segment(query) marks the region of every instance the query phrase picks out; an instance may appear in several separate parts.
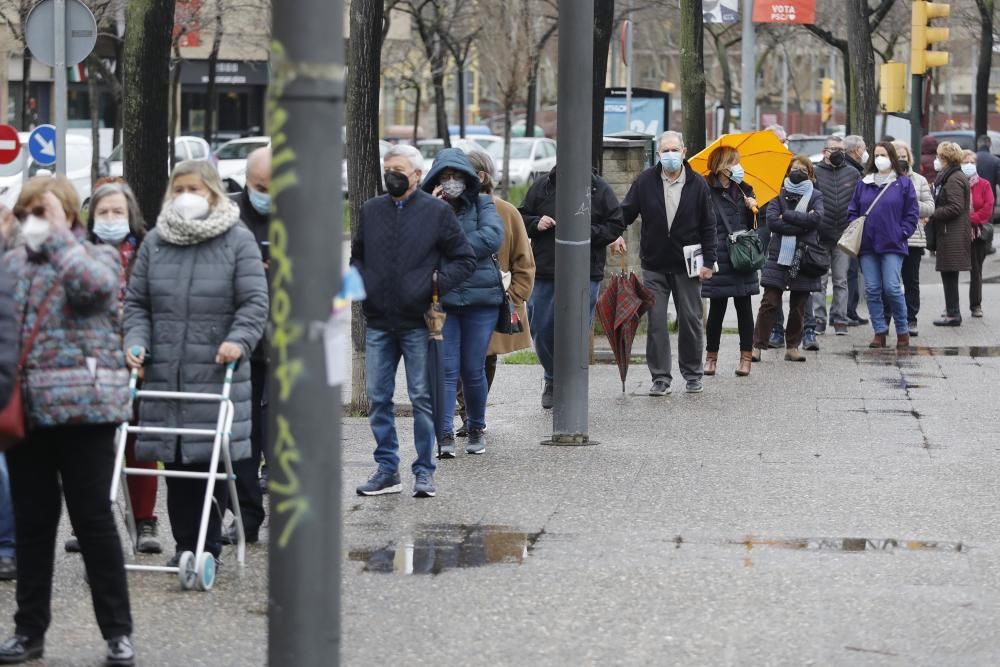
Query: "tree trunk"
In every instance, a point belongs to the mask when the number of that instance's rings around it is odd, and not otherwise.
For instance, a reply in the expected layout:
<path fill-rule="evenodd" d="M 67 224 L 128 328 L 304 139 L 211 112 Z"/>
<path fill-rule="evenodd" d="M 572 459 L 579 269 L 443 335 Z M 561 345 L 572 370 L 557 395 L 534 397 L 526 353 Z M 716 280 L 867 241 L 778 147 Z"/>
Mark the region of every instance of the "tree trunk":
<path fill-rule="evenodd" d="M 19 126 L 22 131 L 30 131 L 32 118 L 30 107 L 30 92 L 31 70 L 32 57 L 29 48 L 25 46 L 22 52 L 22 102 L 19 109 Z"/>
<path fill-rule="evenodd" d="M 525 137 L 535 137 L 534 129 L 536 124 L 537 105 L 538 105 L 537 97 L 538 79 L 540 64 L 540 58 L 534 58 L 530 66 L 529 71 L 526 106 L 525 127 Z"/>
<path fill-rule="evenodd" d="M 207 63 L 208 71 L 208 80 L 206 90 L 206 105 L 205 122 L 203 135 L 205 140 L 211 145 L 213 140 L 216 111 L 218 105 L 216 80 L 217 74 L 216 69 L 223 36 L 222 1 L 217 0 L 214 32 L 212 46 Z"/>
<path fill-rule="evenodd" d="M 92 54 L 87 58 L 86 72 L 88 87 L 88 96 L 92 147 L 91 170 L 91 191 L 99 175 L 100 158 L 99 107 L 99 95 L 97 83 L 97 70 L 92 66 L 91 62 L 96 56 Z"/>
<path fill-rule="evenodd" d="M 422 87 L 418 84 L 416 87 L 416 100 L 414 109 L 413 130 L 413 145 L 416 145 L 419 138 L 419 127 L 421 107 L 422 97 Z"/>
<path fill-rule="evenodd" d="M 592 165 L 599 173 L 603 173 L 604 102 L 609 51 L 613 29 L 615 0 L 594 0 L 594 31 L 592 111 Z"/>
<path fill-rule="evenodd" d="M 171 35 L 174 22 L 174 0 L 128 0 L 127 33 L 129 37 L 125 45 L 124 72 L 125 81 L 124 128 L 124 175 L 137 197 L 142 214 L 148 225 L 155 225 L 167 181 L 168 148 L 164 138 L 168 135 L 169 74 Z"/>
<path fill-rule="evenodd" d="M 858 127 L 853 121 L 854 104 L 852 99 L 853 81 L 852 67 L 847 49 L 841 49 L 841 60 L 843 68 L 844 84 L 845 124 L 845 135 L 857 134 L 860 131 Z M 831 116 L 831 125 L 833 120 L 833 116 Z"/>
<path fill-rule="evenodd" d="M 974 125 L 976 137 L 987 133 L 989 113 L 989 88 L 993 51 L 993 35 L 995 0 L 976 0 L 976 4 L 980 14 L 981 24 L 979 54 L 976 76 L 976 102 L 974 111 L 975 115 Z"/>
<path fill-rule="evenodd" d="M 850 115 L 852 132 L 862 136 L 867 146 L 872 147 L 875 143 L 875 118 L 877 113 L 878 99 L 875 83 L 875 59 L 868 16 L 868 0 L 848 0 L 847 14 L 848 32 L 852 37 L 848 42 L 848 53 L 850 61 L 851 81 L 848 91 L 851 98 Z"/>
<path fill-rule="evenodd" d="M 384 11 L 383 0 L 352 0 L 350 7 L 350 48 L 348 52 L 348 87 L 346 100 L 349 200 L 352 237 L 356 233 L 363 203 L 378 194 L 380 182 L 378 145 L 378 107 L 380 83 L 382 30 Z M 369 405 L 366 387 L 365 348 L 366 326 L 360 303 L 352 304 L 352 379 L 349 413 L 356 415 L 368 415 Z"/>
<path fill-rule="evenodd" d="M 438 138 L 443 140 L 445 149 L 450 147 L 450 134 L 448 130 L 448 123 L 446 105 L 446 96 L 444 84 L 445 75 L 444 71 L 445 65 L 445 57 L 442 47 L 437 47 L 438 51 L 432 60 L 432 82 L 434 90 L 436 129 Z"/>
<path fill-rule="evenodd" d="M 180 117 L 181 74 L 183 63 L 177 42 L 174 47 L 174 65 L 170 81 L 169 103 L 170 107 L 168 116 L 169 120 L 168 136 L 169 148 L 169 165 L 171 173 L 177 162 L 176 138 L 180 130 Z"/>
<path fill-rule="evenodd" d="M 732 72 L 728 57 L 728 50 L 724 41 L 716 36 L 715 41 L 717 56 L 722 75 L 723 85 L 722 101 L 723 109 L 723 114 L 722 133 L 728 133 L 730 128 L 733 85 Z"/>
<path fill-rule="evenodd" d="M 459 137 L 463 139 L 466 137 L 466 108 L 465 89 L 466 81 L 465 62 L 461 63 L 456 63 L 457 67 L 457 74 L 456 78 L 457 86 L 457 96 L 459 124 Z"/>
<path fill-rule="evenodd" d="M 111 85 L 114 92 L 113 96 L 115 107 L 115 113 L 113 129 L 112 146 L 116 147 L 121 143 L 124 113 L 124 91 L 123 87 L 124 79 L 124 39 L 117 39 L 114 46 L 115 62 L 115 70 L 112 74 L 113 81 Z"/>
<path fill-rule="evenodd" d="M 502 176 L 499 196 L 505 200 L 509 199 L 510 175 L 510 150 L 512 130 L 512 112 L 513 100 L 504 100 L 504 119 L 503 140 L 504 150 L 502 164 Z"/>
<path fill-rule="evenodd" d="M 688 155 L 693 155 L 704 148 L 706 140 L 705 97 L 706 85 L 704 71 L 702 0 L 680 0 L 681 8 L 680 41 L 681 86 L 683 117 L 682 127 Z"/>

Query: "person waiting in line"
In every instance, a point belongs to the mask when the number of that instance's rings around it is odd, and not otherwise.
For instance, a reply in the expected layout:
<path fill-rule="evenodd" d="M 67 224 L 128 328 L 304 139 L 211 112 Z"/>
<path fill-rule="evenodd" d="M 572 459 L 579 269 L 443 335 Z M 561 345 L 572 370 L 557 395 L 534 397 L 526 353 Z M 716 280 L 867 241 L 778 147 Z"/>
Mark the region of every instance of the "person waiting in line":
<path fill-rule="evenodd" d="M 529 323 L 536 352 L 543 369 L 543 388 L 540 405 L 545 409 L 552 409 L 554 397 L 555 298 L 555 274 L 557 166 L 532 185 L 518 210 L 522 215 L 536 263 L 536 280 L 528 306 Z M 589 314 L 592 321 L 601 283 L 603 279 L 608 246 L 617 239 L 625 229 L 620 204 L 610 184 L 594 171 L 591 176 L 590 272 Z"/>
<path fill-rule="evenodd" d="M 969 180 L 971 195 L 971 206 L 969 214 L 973 234 L 970 251 L 971 266 L 969 296 L 971 316 L 975 318 L 983 318 L 982 301 L 983 265 L 991 244 L 982 238 L 985 226 L 992 224 L 995 196 L 989 181 L 977 173 L 977 154 L 970 150 L 964 150 L 961 170 Z"/>
<path fill-rule="evenodd" d="M 934 225 L 935 268 L 940 273 L 945 297 L 946 309 L 941 318 L 932 322 L 936 326 L 956 327 L 962 324 L 959 291 L 959 272 L 972 270 L 971 256 L 972 230 L 970 219 L 970 208 L 971 196 L 969 180 L 962 170 L 963 150 L 956 142 L 941 142 L 937 147 L 937 157 L 933 166 L 938 175 L 934 182 L 935 210 L 928 223 Z"/>
<path fill-rule="evenodd" d="M 815 171 L 808 156 L 800 155 L 793 158 L 788 168 L 779 196 L 768 203 L 765 213 L 772 236 L 767 252 L 767 261 L 760 277 L 764 293 L 758 313 L 754 333 L 752 361 L 761 362 L 763 348 L 767 348 L 777 309 L 786 290 L 790 293 L 788 318 L 785 332 L 785 361 L 804 362 L 806 358 L 799 349 L 803 331 L 805 307 L 811 293 L 819 289 L 820 277 L 808 277 L 793 269 L 800 244 L 806 241 L 819 246 L 819 228 L 824 214 L 823 193 L 815 188 Z"/>
<path fill-rule="evenodd" d="M 15 387 L 16 366 L 19 354 L 18 325 L 17 310 L 13 300 L 14 282 L 4 265 L 0 262 L 0 406 L 6 405 Z M 0 453 L 0 581 L 16 579 L 16 548 L 14 518 L 5 454 Z M 0 246 L 4 240 L 0 231 Z M 0 215 L 10 212 L 0 210 Z"/>
<path fill-rule="evenodd" d="M 262 258 L 253 234 L 240 223 L 239 209 L 228 197 L 212 163 L 192 160 L 179 163 L 172 173 L 158 221 L 140 247 L 128 285 L 125 306 L 125 361 L 136 370 L 145 367 L 144 388 L 153 391 L 217 393 L 222 389 L 227 364 L 247 360 L 263 334 L 268 318 L 268 293 Z M 168 566 L 176 566 L 183 551 L 196 551 L 206 480 L 167 476 L 167 508 L 176 548 Z M 169 471 L 208 473 L 213 447 L 213 436 L 183 436 L 140 433 L 136 447 L 139 460 L 160 460 Z M 219 406 L 213 402 L 178 403 L 151 401 L 140 404 L 140 426 L 216 430 Z M 234 409 L 230 445 L 232 461 L 240 461 L 250 457 L 251 405 L 251 365 L 242 362 L 234 371 L 230 394 Z M 210 512 L 204 548 L 218 560 L 222 549 L 221 518 L 214 510 Z M 227 505 L 228 485 L 216 482 L 213 493 L 220 508 Z"/>
<path fill-rule="evenodd" d="M 709 299 L 710 304 L 706 328 L 706 357 L 703 374 L 711 376 L 716 374 L 723 324 L 729 300 L 733 301 L 737 315 L 740 343 L 740 360 L 735 375 L 746 376 L 750 373 L 753 342 L 754 318 L 750 296 L 760 293 L 758 270 L 738 271 L 732 266 L 728 246 L 728 237 L 732 234 L 753 229 L 757 204 L 752 187 L 742 181 L 742 169 L 738 150 L 728 146 L 719 146 L 708 157 L 709 174 L 707 181 L 711 191 L 712 204 L 716 214 L 718 271 L 707 281 L 702 284 L 702 297 Z"/>
<path fill-rule="evenodd" d="M 874 335 L 869 348 L 884 348 L 887 344 L 888 325 L 883 308 L 883 292 L 890 304 L 896 332 L 896 349 L 906 349 L 909 345 L 908 316 L 901 280 L 901 270 L 904 259 L 909 253 L 907 241 L 918 223 L 919 207 L 916 191 L 911 181 L 904 174 L 894 147 L 890 142 L 880 142 L 875 148 L 867 168 L 868 172 L 857 186 L 849 208 L 849 218 L 853 220 L 866 214 L 859 256 L 866 288 L 866 298 Z"/>
<path fill-rule="evenodd" d="M 655 303 L 648 316 L 647 365 L 653 380 L 648 395 L 662 397 L 671 393 L 672 367 L 668 322 L 668 303 L 672 294 L 677 313 L 678 335 L 678 364 L 689 394 L 703 392 L 703 373 L 702 350 L 704 346 L 702 283 L 711 279 L 717 259 L 717 231 L 711 191 L 704 178 L 692 169 L 687 160 L 683 134 L 667 130 L 658 139 L 658 164 L 641 172 L 630 188 L 622 204 L 625 225 L 629 225 L 641 216 L 640 254 L 644 284 L 655 295 Z M 703 264 L 695 277 L 689 277 L 683 249 L 686 245 L 701 245 Z M 626 252 L 625 239 L 619 238 L 611 248 L 617 252 Z M 732 174 L 730 179 L 740 182 L 742 174 Z"/>
<path fill-rule="evenodd" d="M 850 258 L 848 273 L 848 323 L 849 327 L 863 326 L 869 323 L 868 319 L 860 316 L 857 311 L 863 291 L 859 280 L 861 271 L 859 258 Z M 857 170 L 860 179 L 866 172 L 866 166 L 871 159 L 864 139 L 859 135 L 847 135 L 844 140 L 845 153 L 848 164 Z"/>
<path fill-rule="evenodd" d="M 493 158 L 484 150 L 473 150 L 466 155 L 480 179 L 480 193 L 491 196 L 504 223 L 504 239 L 497 256 L 505 290 L 511 303 L 516 307 L 518 316 L 524 327 L 523 331 L 510 335 L 498 332 L 492 333 L 485 362 L 487 395 L 493 383 L 497 366 L 498 355 L 531 348 L 532 344 L 525 306 L 532 292 L 535 273 L 535 262 L 523 220 L 516 207 L 495 195 L 496 170 Z M 462 420 L 462 427 L 455 433 L 456 437 L 468 437 L 468 423 L 463 392 L 459 385 L 458 396 L 458 413 Z"/>

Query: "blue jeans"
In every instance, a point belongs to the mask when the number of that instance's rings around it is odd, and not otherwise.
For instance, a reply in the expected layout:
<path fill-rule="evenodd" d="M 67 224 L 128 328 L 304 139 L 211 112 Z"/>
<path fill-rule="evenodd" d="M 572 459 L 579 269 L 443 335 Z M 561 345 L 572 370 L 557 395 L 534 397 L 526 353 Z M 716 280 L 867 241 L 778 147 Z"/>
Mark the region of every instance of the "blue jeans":
<path fill-rule="evenodd" d="M 439 426 L 441 434 L 452 433 L 458 381 L 460 376 L 466 407 L 467 424 L 469 428 L 484 429 L 487 393 L 485 362 L 488 346 L 498 320 L 499 306 L 468 306 L 446 310 L 447 316 L 444 327 L 444 405 Z"/>
<path fill-rule="evenodd" d="M 877 335 L 888 331 L 883 303 L 883 293 L 890 306 L 897 334 L 908 334 L 908 316 L 906 303 L 901 283 L 901 271 L 904 255 L 888 253 L 863 255 L 859 258 L 861 269 L 864 279 L 867 304 L 873 329 Z"/>
<path fill-rule="evenodd" d="M 10 490 L 9 477 L 5 455 L 0 452 L 0 557 L 11 558 L 15 556 L 15 527 L 13 507 Z"/>
<path fill-rule="evenodd" d="M 551 383 L 553 379 L 554 353 L 554 309 L 555 285 L 553 280 L 543 279 L 536 279 L 531 296 L 527 305 L 527 311 L 530 329 L 536 353 L 543 368 L 545 382 Z M 590 281 L 589 317 L 592 322 L 600 287 L 600 281 Z"/>
<path fill-rule="evenodd" d="M 427 370 L 428 334 L 425 328 L 391 332 L 368 327 L 366 337 L 366 357 L 367 391 L 370 403 L 369 422 L 377 444 L 374 457 L 381 472 L 397 473 L 399 465 L 399 445 L 395 424 L 393 399 L 396 372 L 401 357 L 404 362 L 409 397 L 413 408 L 415 446 L 418 457 L 411 466 L 414 473 L 426 472 L 433 473 L 436 467 L 433 453 L 435 441 L 430 385 Z"/>

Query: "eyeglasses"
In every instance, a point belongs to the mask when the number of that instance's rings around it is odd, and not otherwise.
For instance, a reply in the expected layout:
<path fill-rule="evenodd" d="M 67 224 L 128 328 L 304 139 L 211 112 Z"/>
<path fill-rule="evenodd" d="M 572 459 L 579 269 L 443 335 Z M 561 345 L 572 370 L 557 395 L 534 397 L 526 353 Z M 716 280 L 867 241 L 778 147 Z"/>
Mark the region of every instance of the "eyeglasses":
<path fill-rule="evenodd" d="M 41 205 L 30 208 L 14 207 L 13 214 L 20 222 L 24 222 L 29 216 L 33 216 L 44 219 L 46 215 L 46 210 L 44 206 Z"/>

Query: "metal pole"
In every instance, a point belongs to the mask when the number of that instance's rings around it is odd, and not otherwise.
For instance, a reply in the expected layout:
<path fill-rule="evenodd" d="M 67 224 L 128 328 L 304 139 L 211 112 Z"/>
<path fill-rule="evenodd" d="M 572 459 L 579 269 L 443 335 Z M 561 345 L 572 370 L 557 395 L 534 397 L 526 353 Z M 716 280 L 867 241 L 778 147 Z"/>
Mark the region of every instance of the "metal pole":
<path fill-rule="evenodd" d="M 272 137 L 273 169 L 271 192 L 276 205 L 269 224 L 270 264 L 269 268 L 271 337 L 269 390 L 270 438 L 273 445 L 270 480 L 271 520 L 269 554 L 268 664 L 274 667 L 335 667 L 340 664 L 341 496 L 341 372 L 333 371 L 336 379 L 326 376 L 326 354 L 341 354 L 341 349 L 324 350 L 324 340 L 333 321 L 330 308 L 341 283 L 342 232 L 340 171 L 343 149 L 340 129 L 344 124 L 345 72 L 343 46 L 344 0 L 277 0 L 274 4 L 271 55 L 272 78 L 268 90 L 268 127 Z M 331 366 L 338 367 L 336 357 L 330 357 Z"/>
<path fill-rule="evenodd" d="M 911 135 L 911 148 L 914 156 L 920 156 L 921 142 L 923 137 L 922 124 L 923 88 L 923 75 L 916 74 L 911 76 L 911 109 L 910 113 Z"/>
<path fill-rule="evenodd" d="M 54 116 L 56 131 L 56 174 L 66 176 L 66 130 L 68 113 L 67 102 L 66 29 L 66 0 L 54 0 L 54 77 L 55 87 Z"/>
<path fill-rule="evenodd" d="M 741 58 L 742 86 L 740 127 L 742 132 L 747 132 L 754 129 L 756 110 L 756 86 L 755 29 L 752 21 L 753 5 L 753 0 L 744 0 L 743 5 L 742 37 Z"/>
<path fill-rule="evenodd" d="M 559 0 L 559 58 L 557 123 L 560 132 L 557 150 L 558 182 L 556 197 L 555 340 L 553 436 L 546 444 L 565 445 L 597 444 L 589 440 L 588 424 L 590 316 L 589 312 L 590 278 L 589 274 L 590 256 L 592 119 L 594 0 Z"/>
<path fill-rule="evenodd" d="M 629 18 L 626 23 L 626 49 L 627 71 L 626 96 L 626 132 L 631 132 L 632 110 L 633 65 L 633 22 Z"/>

